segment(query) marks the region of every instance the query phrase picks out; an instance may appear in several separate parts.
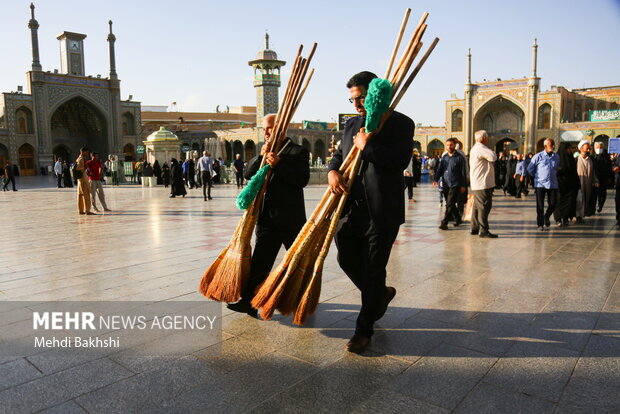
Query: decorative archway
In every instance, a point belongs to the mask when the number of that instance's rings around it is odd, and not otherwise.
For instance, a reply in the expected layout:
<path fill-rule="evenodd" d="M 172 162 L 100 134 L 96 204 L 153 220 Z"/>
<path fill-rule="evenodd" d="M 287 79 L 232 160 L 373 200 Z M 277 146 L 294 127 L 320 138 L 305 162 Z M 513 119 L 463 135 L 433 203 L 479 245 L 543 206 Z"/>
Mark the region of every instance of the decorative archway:
<path fill-rule="evenodd" d="M 122 116 L 122 130 L 124 136 L 131 135 L 135 135 L 135 125 L 134 116 L 129 112 L 125 112 Z"/>
<path fill-rule="evenodd" d="M 324 142 L 320 139 L 316 140 L 318 141 L 315 141 L 313 154 L 315 158 L 319 156 L 324 164 L 326 158 L 325 155 L 325 146 Z"/>
<path fill-rule="evenodd" d="M 420 142 L 416 140 L 414 140 L 413 143 L 413 149 L 416 150 L 417 150 L 418 154 L 421 154 L 422 150 L 422 146 Z"/>
<path fill-rule="evenodd" d="M 437 139 L 433 139 L 428 143 L 427 148 L 427 154 L 432 157 L 436 157 L 434 156 L 440 157 L 442 153 L 443 153 L 445 149 L 445 145 L 444 144 L 441 140 Z"/>
<path fill-rule="evenodd" d="M 134 161 L 135 159 L 135 148 L 133 144 L 129 143 L 124 146 L 123 151 L 124 157 L 124 161 Z"/>
<path fill-rule="evenodd" d="M 452 112 L 452 114 L 451 131 L 456 132 L 462 132 L 463 130 L 463 114 L 462 110 L 458 109 Z"/>
<path fill-rule="evenodd" d="M 515 140 L 506 137 L 502 139 L 497 142 L 495 148 L 497 153 L 503 152 L 505 156 L 509 151 L 514 150 L 518 150 L 518 144 Z"/>
<path fill-rule="evenodd" d="M 50 121 L 50 127 L 52 138 L 52 145 L 64 145 L 70 149 L 71 153 L 77 153 L 80 147 L 87 146 L 89 150 L 99 152 L 102 159 L 107 158 L 108 152 L 108 145 L 107 122 L 105 115 L 98 107 L 88 100 L 80 96 L 76 96 L 59 105 L 54 111 Z"/>
<path fill-rule="evenodd" d="M 545 103 L 539 107 L 538 112 L 538 129 L 551 129 L 551 104 Z"/>
<path fill-rule="evenodd" d="M 301 144 L 304 148 L 309 151 L 307 152 L 312 152 L 312 150 L 310 142 L 306 139 L 304 139 L 306 138 L 302 139 L 302 143 Z M 314 158 L 314 155 L 313 156 Z"/>
<path fill-rule="evenodd" d="M 241 158 L 245 161 L 250 159 L 245 158 L 244 160 L 244 147 L 240 140 L 235 140 L 232 146 L 233 152 L 232 158 L 236 157 L 237 154 L 241 155 Z"/>
<path fill-rule="evenodd" d="M 33 125 L 33 118 L 32 111 L 28 108 L 24 106 L 20 106 L 16 111 L 15 115 L 17 123 L 17 134 L 34 134 Z"/>
<path fill-rule="evenodd" d="M 59 157 L 64 161 L 68 161 L 72 159 L 71 155 L 70 150 L 67 146 L 63 145 L 57 145 L 57 146 L 53 148 L 53 160 L 54 164 L 58 159 Z M 75 154 L 75 158 L 77 158 L 78 154 Z"/>
<path fill-rule="evenodd" d="M 246 141 L 244 146 L 245 152 L 245 160 L 249 160 L 255 156 L 256 154 L 256 144 L 251 140 L 247 140 L 249 141 Z"/>
<path fill-rule="evenodd" d="M 29 176 L 35 176 L 34 148 L 30 144 L 26 143 L 18 148 L 19 161 L 20 175 Z"/>
<path fill-rule="evenodd" d="M 501 94 L 499 94 L 490 99 L 479 108 L 474 116 L 474 130 L 479 130 L 483 129 L 487 131 L 491 143 L 495 142 L 496 149 L 502 147 L 507 139 L 514 143 L 510 149 L 517 149 L 519 143 L 525 135 L 525 113 L 520 104 L 511 98 Z"/>

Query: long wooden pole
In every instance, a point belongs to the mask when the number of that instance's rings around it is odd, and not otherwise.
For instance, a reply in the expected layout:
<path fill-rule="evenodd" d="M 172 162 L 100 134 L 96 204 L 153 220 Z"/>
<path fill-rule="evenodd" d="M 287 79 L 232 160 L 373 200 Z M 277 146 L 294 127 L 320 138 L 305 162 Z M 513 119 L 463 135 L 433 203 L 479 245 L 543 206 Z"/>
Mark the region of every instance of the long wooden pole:
<path fill-rule="evenodd" d="M 388 79 L 395 59 L 405 30 L 406 28 L 409 17 L 411 10 L 410 8 L 407 8 L 402 22 L 400 30 L 397 36 L 397 38 L 386 72 L 384 79 Z"/>

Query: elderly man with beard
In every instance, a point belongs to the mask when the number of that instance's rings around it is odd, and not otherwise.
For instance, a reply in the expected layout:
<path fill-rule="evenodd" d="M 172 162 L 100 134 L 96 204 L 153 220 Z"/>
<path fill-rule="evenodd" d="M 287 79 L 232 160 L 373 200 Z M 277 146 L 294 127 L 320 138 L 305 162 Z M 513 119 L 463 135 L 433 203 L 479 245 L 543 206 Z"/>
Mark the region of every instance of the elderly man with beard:
<path fill-rule="evenodd" d="M 249 180 L 259 170 L 263 157 L 270 166 L 272 172 L 259 214 L 256 229 L 256 241 L 251 260 L 251 267 L 249 279 L 243 291 L 241 301 L 226 305 L 229 309 L 256 317 L 258 312 L 250 305 L 256 290 L 269 274 L 277 257 L 279 251 L 282 245 L 288 250 L 306 221 L 304 197 L 303 189 L 309 181 L 309 152 L 301 146 L 293 143 L 289 137 L 282 144 L 280 155 L 271 150 L 267 153 L 267 145 L 272 138 L 272 134 L 276 119 L 276 115 L 270 114 L 264 117 L 263 126 L 265 141 L 260 154 L 250 160 L 245 171 L 245 178 Z"/>
<path fill-rule="evenodd" d="M 580 196 L 577 197 L 577 209 L 576 211 L 577 223 L 583 223 L 586 216 L 591 216 L 593 213 L 593 205 L 591 211 L 591 197 L 595 194 L 594 192 L 599 186 L 599 181 L 595 173 L 594 163 L 590 156 L 590 142 L 587 140 L 582 140 L 578 145 L 578 149 L 580 153 L 577 159 L 577 174 L 578 174 L 581 187 L 580 192 Z"/>
<path fill-rule="evenodd" d="M 347 83 L 350 95 L 349 100 L 360 115 L 349 119 L 345 125 L 341 144 L 334 154 L 329 166 L 328 180 L 331 191 L 336 194 L 347 192 L 347 182 L 338 170 L 355 145 L 361 152 L 362 167 L 350 191 L 335 239 L 338 251 L 338 264 L 361 292 L 361 309 L 357 319 L 355 333 L 346 346 L 349 352 L 362 353 L 369 344 L 374 331 L 374 325 L 385 313 L 390 302 L 396 294 L 395 288 L 386 286 L 386 266 L 400 226 L 405 220 L 405 208 L 403 171 L 409 163 L 413 150 L 414 122 L 402 113 L 395 112 L 387 119 L 380 132 L 372 137 L 364 129 L 366 113 L 364 103 L 369 85 L 375 74 L 365 71 L 354 75 Z"/>

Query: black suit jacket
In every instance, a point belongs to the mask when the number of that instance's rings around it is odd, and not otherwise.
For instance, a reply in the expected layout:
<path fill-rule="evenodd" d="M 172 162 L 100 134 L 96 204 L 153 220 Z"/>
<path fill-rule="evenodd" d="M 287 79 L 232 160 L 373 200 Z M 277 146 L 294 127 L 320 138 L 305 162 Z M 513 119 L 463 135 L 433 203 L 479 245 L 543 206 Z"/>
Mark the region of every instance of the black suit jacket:
<path fill-rule="evenodd" d="M 357 180 L 362 179 L 365 199 L 369 209 L 370 217 L 378 229 L 383 230 L 393 229 L 405 222 L 405 203 L 403 170 L 406 169 L 412 156 L 415 125 L 410 118 L 398 112 L 394 112 L 386 122 L 381 132 L 368 141 L 362 153 L 363 164 Z M 347 120 L 340 146 L 334 154 L 328 170 L 337 170 L 353 147 L 353 138 L 364 125 L 365 117 L 359 116 Z"/>
<path fill-rule="evenodd" d="M 268 219 L 280 228 L 298 232 L 305 223 L 306 219 L 303 188 L 309 183 L 309 154 L 308 150 L 294 143 L 288 138 L 283 142 L 291 141 L 280 155 L 280 160 L 273 169 L 266 191 L 265 196 L 259 215 L 258 224 L 262 224 Z M 248 180 L 258 171 L 263 157 L 259 154 L 248 162 L 244 175 Z"/>

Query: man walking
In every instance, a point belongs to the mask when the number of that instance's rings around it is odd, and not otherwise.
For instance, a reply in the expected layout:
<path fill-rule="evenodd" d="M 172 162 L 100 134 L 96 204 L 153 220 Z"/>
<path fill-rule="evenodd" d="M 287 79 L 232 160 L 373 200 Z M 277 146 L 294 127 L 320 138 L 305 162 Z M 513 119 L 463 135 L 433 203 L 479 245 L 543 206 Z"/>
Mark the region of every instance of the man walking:
<path fill-rule="evenodd" d="M 264 157 L 272 172 L 258 217 L 256 229 L 256 240 L 251 260 L 250 275 L 242 293 L 240 302 L 228 304 L 228 308 L 234 311 L 256 316 L 258 311 L 250 306 L 257 287 L 268 277 L 282 245 L 288 250 L 306 221 L 303 187 L 309 182 L 309 152 L 301 146 L 293 143 L 288 137 L 281 145 L 287 144 L 279 155 L 273 151 L 266 152 L 267 145 L 262 146 L 261 154 L 249 160 L 245 174 L 245 178 L 249 179 L 259 170 Z M 271 139 L 276 117 L 273 113 L 263 117 L 263 127 L 266 145 Z"/>
<path fill-rule="evenodd" d="M 237 188 L 242 188 L 243 186 L 244 174 L 244 162 L 240 159 L 240 154 L 236 154 L 235 160 L 234 160 L 233 164 L 233 168 L 235 172 Z"/>
<path fill-rule="evenodd" d="M 79 214 L 94 215 L 96 214 L 91 211 L 91 191 L 89 183 L 89 178 L 86 169 L 86 162 L 89 152 L 87 148 L 80 148 L 80 155 L 75 162 L 74 173 L 77 184 L 77 201 Z"/>
<path fill-rule="evenodd" d="M 550 226 L 550 217 L 556 206 L 558 186 L 557 174 L 560 160 L 558 154 L 554 152 L 555 144 L 552 139 L 548 138 L 544 142 L 544 149 L 533 156 L 527 170 L 530 175 L 534 177 L 534 185 L 536 196 L 537 220 L 538 231 L 541 231 Z M 546 211 L 544 209 L 545 196 L 548 200 L 548 207 Z"/>
<path fill-rule="evenodd" d="M 8 191 L 7 188 L 10 182 L 12 185 L 12 189 L 13 191 L 17 191 L 15 181 L 15 170 L 12 165 L 10 160 L 7 160 L 7 163 L 4 169 L 4 176 L 5 182 L 3 187 L 3 191 Z"/>
<path fill-rule="evenodd" d="M 340 147 L 334 153 L 328 169 L 328 180 L 331 191 L 337 194 L 348 191 L 346 181 L 338 170 L 355 145 L 361 152 L 362 168 L 351 189 L 335 239 L 338 250 L 338 264 L 361 292 L 361 309 L 357 318 L 355 333 L 345 347 L 349 352 L 360 353 L 366 349 L 374 332 L 374 325 L 385 313 L 390 302 L 396 294 L 396 289 L 386 286 L 386 266 L 400 226 L 405 220 L 405 209 L 403 171 L 410 161 L 413 149 L 414 122 L 402 113 L 395 112 L 387 119 L 380 132 L 370 138 L 363 128 L 366 114 L 364 102 L 369 84 L 377 75 L 365 71 L 354 75 L 346 85 L 350 93 L 350 99 L 359 115 L 350 119 L 346 122 Z"/>
<path fill-rule="evenodd" d="M 54 173 L 56 177 L 57 181 L 57 188 L 62 188 L 62 171 L 63 167 L 62 164 L 62 160 L 59 156 L 54 166 Z"/>
<path fill-rule="evenodd" d="M 529 193 L 525 187 L 526 183 L 526 172 L 527 164 L 524 158 L 523 154 L 518 154 L 517 157 L 516 172 L 515 170 L 514 178 L 516 185 L 516 198 L 521 198 L 521 194 L 523 193 L 526 195 Z"/>
<path fill-rule="evenodd" d="M 202 185 L 204 201 L 211 200 L 212 198 L 211 196 L 212 180 L 214 176 L 214 162 L 209 153 L 205 150 L 202 157 L 198 161 L 198 168 L 201 180 L 201 185 Z"/>
<path fill-rule="evenodd" d="M 596 194 L 595 192 L 599 185 L 599 181 L 595 173 L 594 163 L 589 155 L 590 149 L 590 142 L 587 140 L 581 140 L 578 146 L 580 153 L 577 159 L 577 172 L 580 183 L 580 193 L 577 198 L 576 219 L 577 223 L 583 223 L 585 217 L 593 215 L 595 206 L 591 202 L 591 197 Z"/>
<path fill-rule="evenodd" d="M 433 186 L 437 187 L 439 178 L 443 178 L 444 192 L 444 196 L 446 200 L 446 207 L 444 216 L 439 227 L 442 230 L 448 230 L 448 221 L 453 218 L 455 221 L 454 226 L 459 226 L 462 222 L 462 217 L 457 205 L 459 196 L 465 192 L 467 187 L 467 176 L 465 159 L 456 149 L 456 139 L 450 137 L 446 142 L 447 153 L 440 159 Z"/>
<path fill-rule="evenodd" d="M 407 167 L 403 173 L 405 186 L 407 190 L 408 200 L 413 202 L 417 201 L 413 198 L 413 187 L 415 187 L 414 166 L 414 161 L 415 155 L 413 155 Z"/>
<path fill-rule="evenodd" d="M 90 192 L 92 207 L 97 213 L 99 210 L 96 204 L 96 200 L 98 196 L 103 209 L 106 212 L 112 211 L 107 207 L 101 179 L 103 171 L 102 165 L 98 153 L 94 152 L 91 155 L 91 160 L 86 162 L 86 168 L 88 173 L 88 177 L 90 181 Z"/>
<path fill-rule="evenodd" d="M 474 204 L 472 212 L 471 227 L 471 234 L 484 238 L 495 238 L 499 237 L 489 231 L 488 217 L 492 206 L 493 191 L 495 187 L 495 164 L 497 160 L 497 156 L 494 151 L 487 147 L 488 143 L 488 135 L 485 130 L 475 131 L 475 144 L 470 151 L 470 181 L 474 199 Z"/>

